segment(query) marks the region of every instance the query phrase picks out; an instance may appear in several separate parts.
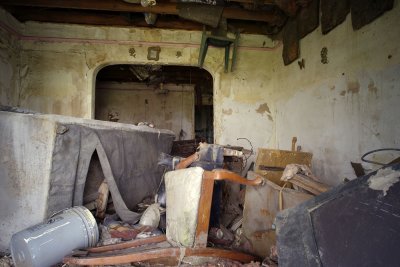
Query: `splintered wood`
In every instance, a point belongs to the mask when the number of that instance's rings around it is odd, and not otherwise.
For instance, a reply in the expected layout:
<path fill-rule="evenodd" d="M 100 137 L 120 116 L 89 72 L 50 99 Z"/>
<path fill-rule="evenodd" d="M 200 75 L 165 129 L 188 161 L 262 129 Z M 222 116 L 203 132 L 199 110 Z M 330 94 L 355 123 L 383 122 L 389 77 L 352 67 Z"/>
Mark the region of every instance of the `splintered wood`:
<path fill-rule="evenodd" d="M 292 177 L 294 178 L 290 179 L 290 181 L 293 185 L 297 186 L 313 194 L 314 195 L 318 195 L 329 190 L 329 187 L 324 184 L 317 181 L 305 175 L 299 174 L 297 174 Z"/>

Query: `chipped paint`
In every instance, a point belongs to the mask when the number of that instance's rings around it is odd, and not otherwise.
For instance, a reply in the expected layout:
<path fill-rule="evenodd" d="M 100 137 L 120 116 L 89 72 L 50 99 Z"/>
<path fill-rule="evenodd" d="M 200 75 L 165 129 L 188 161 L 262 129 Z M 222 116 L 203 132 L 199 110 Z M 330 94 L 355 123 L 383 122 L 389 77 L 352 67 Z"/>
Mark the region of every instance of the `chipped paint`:
<path fill-rule="evenodd" d="M 96 93 L 96 119 L 105 120 L 117 120 L 122 123 L 136 124 L 140 122 L 150 122 L 158 128 L 168 129 L 173 131 L 176 135 L 178 141 L 181 130 L 183 130 L 185 139 L 192 139 L 195 137 L 194 128 L 194 85 L 184 85 L 164 84 L 163 88 L 169 91 L 167 94 L 155 94 L 153 90 L 145 85 L 137 83 L 120 83 L 104 82 L 98 84 L 98 89 Z"/>
<path fill-rule="evenodd" d="M 229 109 L 222 109 L 222 113 L 226 115 L 232 115 L 233 111 L 230 107 Z"/>
<path fill-rule="evenodd" d="M 360 87 L 360 85 L 358 81 L 350 81 L 349 83 L 348 81 L 348 86 L 347 91 L 348 93 L 355 94 L 359 93 Z"/>
<path fill-rule="evenodd" d="M 216 143 L 246 145 L 237 140 L 238 136 L 248 138 L 255 148 L 260 147 L 290 149 L 292 136 L 296 134 L 303 149 L 314 153 L 314 172 L 331 184 L 337 184 L 345 177 L 351 178 L 355 175 L 348 162 L 360 157 L 365 147 L 380 147 L 399 144 L 400 128 L 399 107 L 400 61 L 398 17 L 400 5 L 396 5 L 392 10 L 359 31 L 352 31 L 351 16 L 327 35 L 321 35 L 317 29 L 301 40 L 301 56 L 311 63 L 300 73 L 297 63 L 285 67 L 282 62 L 282 46 L 264 36 L 242 34 L 237 58 L 236 71 L 224 74 L 224 50 L 210 47 L 203 67 L 212 74 L 214 81 L 214 133 Z M 162 55 L 156 64 L 197 65 L 201 38 L 201 31 L 160 30 L 140 28 L 49 24 L 29 22 L 21 24 L 0 10 L 0 21 L 17 25 L 12 35 L 16 38 L 17 53 L 11 54 L 4 50 L 9 58 L 18 59 L 12 69 L 11 86 L 3 90 L 1 99 L 17 99 L 21 107 L 47 113 L 58 113 L 89 118 L 94 116 L 94 84 L 97 71 L 108 64 L 148 64 L 147 51 L 148 46 L 162 46 Z M 329 64 L 320 63 L 320 48 L 329 47 Z M 257 110 L 265 102 L 272 114 L 264 110 L 262 121 Z M 25 73 L 15 66 L 27 66 L 26 76 L 19 80 L 18 73 Z M 135 47 L 136 57 L 132 57 L 129 53 L 131 47 Z M 11 33 L 0 32 L 0 37 L 7 39 Z M 231 108 L 235 109 L 231 115 L 223 114 Z M 373 95 L 376 85 L 379 98 Z M 1 76 L 0 80 L 4 85 L 7 81 Z M 177 56 L 177 51 L 182 51 L 182 56 Z M 374 80 L 374 87 L 367 87 Z"/>
<path fill-rule="evenodd" d="M 389 168 L 384 168 L 386 169 L 381 169 L 374 175 L 369 178 L 368 181 L 369 188 L 374 189 L 372 190 L 382 191 L 384 196 L 386 195 L 391 186 L 400 181 L 400 171 Z"/>
<path fill-rule="evenodd" d="M 373 81 L 371 81 L 368 85 L 368 89 L 370 93 L 372 93 L 376 95 L 378 90 L 378 89 L 375 85 Z"/>
<path fill-rule="evenodd" d="M 267 103 L 262 103 L 264 104 L 260 104 L 258 108 L 256 110 L 257 113 L 262 114 L 266 113 L 270 113 L 270 111 L 269 107 Z"/>

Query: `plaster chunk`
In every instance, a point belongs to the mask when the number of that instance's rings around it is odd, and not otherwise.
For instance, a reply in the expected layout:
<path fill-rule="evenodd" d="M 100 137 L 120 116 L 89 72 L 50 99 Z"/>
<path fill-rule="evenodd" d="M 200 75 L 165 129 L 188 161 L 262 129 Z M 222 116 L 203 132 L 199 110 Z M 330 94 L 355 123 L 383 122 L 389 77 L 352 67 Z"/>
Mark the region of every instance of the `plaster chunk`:
<path fill-rule="evenodd" d="M 383 191 L 383 195 L 385 196 L 390 187 L 396 183 L 400 180 L 400 172 L 399 170 L 387 169 L 381 169 L 374 175 L 370 177 L 368 181 L 369 187 L 370 188 L 374 190 L 381 191 Z"/>

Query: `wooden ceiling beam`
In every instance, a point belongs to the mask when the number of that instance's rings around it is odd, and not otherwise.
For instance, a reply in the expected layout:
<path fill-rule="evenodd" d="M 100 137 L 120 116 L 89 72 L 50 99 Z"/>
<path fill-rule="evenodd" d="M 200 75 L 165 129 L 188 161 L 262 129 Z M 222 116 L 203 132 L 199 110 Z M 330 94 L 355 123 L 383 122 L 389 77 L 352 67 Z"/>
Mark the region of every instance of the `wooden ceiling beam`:
<path fill-rule="evenodd" d="M 120 14 L 106 14 L 86 11 L 54 10 L 39 8 L 30 8 L 16 9 L 12 8 L 8 10 L 16 19 L 22 22 L 31 21 L 58 23 L 80 24 L 87 25 L 122 26 L 142 27 L 168 29 L 191 30 L 199 31 L 203 28 L 202 24 L 197 22 L 184 20 L 176 16 L 166 16 L 162 15 L 158 17 L 155 25 L 149 25 L 145 22 L 143 14 L 139 14 L 134 17 L 125 16 Z M 261 34 L 267 34 L 265 28 L 267 24 L 265 23 L 254 24 L 243 21 L 233 21 L 229 23 L 241 30 L 242 33 Z"/>
<path fill-rule="evenodd" d="M 129 12 L 150 13 L 178 15 L 177 3 L 158 3 L 157 5 L 150 7 L 144 7 L 139 4 L 132 4 L 124 2 L 121 0 L 0 0 L 0 5 L 7 6 L 43 7 L 48 8 L 73 9 L 95 10 L 100 11 Z M 232 19 L 267 22 L 274 25 L 282 25 L 284 19 L 281 15 L 274 12 L 264 11 L 252 11 L 239 8 L 225 7 L 221 16 L 228 19 Z"/>

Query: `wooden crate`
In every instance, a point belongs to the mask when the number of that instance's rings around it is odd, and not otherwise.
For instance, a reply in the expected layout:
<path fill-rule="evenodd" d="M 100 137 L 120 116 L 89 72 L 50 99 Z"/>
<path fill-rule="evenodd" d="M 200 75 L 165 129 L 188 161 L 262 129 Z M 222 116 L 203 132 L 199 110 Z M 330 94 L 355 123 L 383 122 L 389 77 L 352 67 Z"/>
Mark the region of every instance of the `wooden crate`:
<path fill-rule="evenodd" d="M 260 148 L 258 151 L 257 157 L 255 165 L 255 172 L 262 175 L 271 181 L 278 185 L 282 186 L 285 183 L 280 181 L 284 168 L 289 164 L 301 164 L 306 165 L 311 168 L 312 153 L 304 152 L 291 151 L 271 149 L 266 149 Z"/>
<path fill-rule="evenodd" d="M 280 211 L 279 202 L 279 198 L 282 197 L 282 209 L 285 209 L 293 207 L 313 197 L 313 195 L 288 188 L 283 188 L 274 183 L 267 180 L 264 185 L 256 186 L 247 186 L 246 190 L 243 215 L 243 234 L 252 244 L 253 253 L 263 258 L 269 256 L 271 246 L 276 245 L 276 234 L 273 225 L 276 215 Z M 247 178 L 251 180 L 256 178 L 256 174 L 250 171 Z"/>

